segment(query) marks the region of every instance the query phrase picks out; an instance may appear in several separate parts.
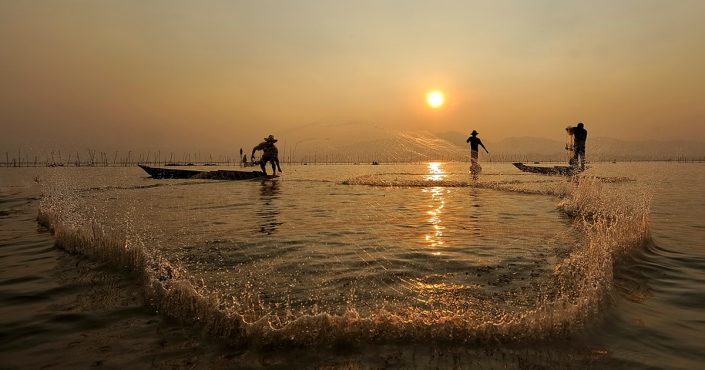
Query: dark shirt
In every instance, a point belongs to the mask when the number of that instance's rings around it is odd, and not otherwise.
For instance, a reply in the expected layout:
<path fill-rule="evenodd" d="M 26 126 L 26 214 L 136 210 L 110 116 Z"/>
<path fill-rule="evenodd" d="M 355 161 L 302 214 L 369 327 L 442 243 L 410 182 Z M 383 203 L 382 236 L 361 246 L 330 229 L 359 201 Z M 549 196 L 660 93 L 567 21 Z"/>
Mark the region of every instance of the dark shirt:
<path fill-rule="evenodd" d="M 575 145 L 579 145 L 584 146 L 586 141 L 587 135 L 587 130 L 583 128 L 578 127 L 574 127 L 572 131 L 574 136 L 575 141 Z"/>
<path fill-rule="evenodd" d="M 274 144 L 275 143 L 268 141 L 266 141 L 261 143 L 254 148 L 253 149 L 253 155 L 256 150 L 262 150 L 263 152 L 263 157 L 266 158 L 274 158 L 278 157 L 278 150 Z"/>
<path fill-rule="evenodd" d="M 478 137 L 474 136 L 472 136 L 467 139 L 467 142 L 469 142 L 471 147 L 471 151 L 478 151 L 479 149 L 479 145 L 483 145 L 481 141 Z"/>

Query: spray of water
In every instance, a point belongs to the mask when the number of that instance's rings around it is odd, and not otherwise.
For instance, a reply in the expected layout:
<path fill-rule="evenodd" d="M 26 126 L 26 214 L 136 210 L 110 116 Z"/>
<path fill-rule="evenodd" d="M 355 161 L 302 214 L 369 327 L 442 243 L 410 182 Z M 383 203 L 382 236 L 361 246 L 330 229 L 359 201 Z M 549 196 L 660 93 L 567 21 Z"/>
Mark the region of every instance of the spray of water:
<path fill-rule="evenodd" d="M 343 314 L 320 313 L 314 307 L 307 313 L 276 314 L 255 295 L 245 292 L 236 299 L 225 300 L 183 269 L 166 258 L 129 230 L 131 226 L 127 221 L 122 230 L 108 229 L 93 221 L 84 219 L 76 208 L 75 193 L 66 188 L 45 189 L 37 220 L 54 233 L 58 246 L 70 252 L 84 254 L 130 270 L 142 278 L 146 298 L 159 312 L 186 322 L 196 322 L 207 332 L 235 343 L 263 345 L 313 345 L 341 343 L 446 341 L 451 342 L 511 342 L 559 337 L 575 333 L 598 319 L 613 290 L 612 270 L 619 256 L 644 244 L 648 239 L 650 197 L 646 194 L 607 191 L 597 178 L 583 178 L 573 182 L 558 182 L 542 187 L 540 191 L 527 190 L 517 183 L 487 183 L 471 185 L 491 189 L 547 194 L 560 197 L 559 208 L 574 218 L 574 225 L 585 233 L 585 242 L 560 261 L 547 281 L 539 282 L 536 287 L 541 293 L 532 305 L 485 305 L 481 308 L 436 309 L 408 307 L 389 309 L 381 308 L 365 315 L 358 313 L 352 299 Z M 347 184 L 365 184 L 365 177 Z M 449 182 L 446 186 L 468 186 Z"/>

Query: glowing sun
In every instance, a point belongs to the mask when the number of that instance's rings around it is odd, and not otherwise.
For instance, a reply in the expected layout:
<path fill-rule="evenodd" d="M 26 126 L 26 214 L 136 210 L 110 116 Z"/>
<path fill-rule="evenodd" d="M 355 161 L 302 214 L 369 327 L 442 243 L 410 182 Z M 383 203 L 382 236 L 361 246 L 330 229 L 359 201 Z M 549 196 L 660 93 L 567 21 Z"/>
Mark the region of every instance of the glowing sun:
<path fill-rule="evenodd" d="M 428 105 L 433 108 L 439 108 L 444 105 L 445 101 L 445 97 L 443 92 L 439 90 L 435 90 L 428 92 L 426 96 L 426 100 Z"/>

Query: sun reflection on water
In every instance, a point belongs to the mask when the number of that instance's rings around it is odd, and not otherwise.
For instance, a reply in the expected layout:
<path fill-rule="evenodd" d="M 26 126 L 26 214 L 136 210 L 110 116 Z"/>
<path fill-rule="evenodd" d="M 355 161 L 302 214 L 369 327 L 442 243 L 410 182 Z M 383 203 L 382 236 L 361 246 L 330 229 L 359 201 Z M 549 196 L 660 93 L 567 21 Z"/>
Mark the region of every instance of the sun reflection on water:
<path fill-rule="evenodd" d="M 443 163 L 439 162 L 428 162 L 428 175 L 424 179 L 427 181 L 438 181 L 442 180 L 446 177 L 446 173 L 442 167 Z"/>
<path fill-rule="evenodd" d="M 432 187 L 428 188 L 423 188 L 422 192 L 431 194 L 431 204 L 429 204 L 429 210 L 426 212 L 429 217 L 426 222 L 432 226 L 432 232 L 428 233 L 424 236 L 427 244 L 432 250 L 431 255 L 441 256 L 442 252 L 438 248 L 446 246 L 443 237 L 443 232 L 446 228 L 442 224 L 442 216 L 445 205 L 445 200 L 444 195 L 448 190 L 443 187 Z M 440 162 L 428 162 L 428 175 L 424 178 L 428 181 L 439 181 L 447 176 Z"/>

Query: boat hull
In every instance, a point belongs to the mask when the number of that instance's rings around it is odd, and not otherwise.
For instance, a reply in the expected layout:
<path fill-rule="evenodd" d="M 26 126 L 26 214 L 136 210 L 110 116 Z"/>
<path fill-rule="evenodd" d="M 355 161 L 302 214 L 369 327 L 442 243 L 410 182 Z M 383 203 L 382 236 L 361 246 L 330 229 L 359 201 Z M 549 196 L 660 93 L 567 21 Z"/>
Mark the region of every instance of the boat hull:
<path fill-rule="evenodd" d="M 176 169 L 170 169 L 151 167 L 143 165 L 138 165 L 152 177 L 156 179 L 201 179 L 224 180 L 242 180 L 263 178 L 267 178 L 266 174 L 260 171 L 233 171 L 223 170 L 207 171 Z"/>
<path fill-rule="evenodd" d="M 540 174 L 554 176 L 574 176 L 578 174 L 582 171 L 577 168 L 569 166 L 554 166 L 550 167 L 538 166 L 528 166 L 522 163 L 518 162 L 513 164 L 514 166 L 523 172 Z"/>

